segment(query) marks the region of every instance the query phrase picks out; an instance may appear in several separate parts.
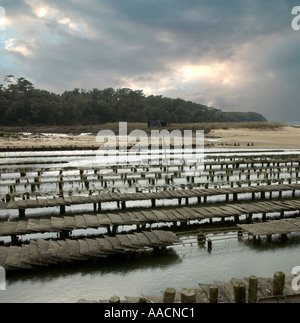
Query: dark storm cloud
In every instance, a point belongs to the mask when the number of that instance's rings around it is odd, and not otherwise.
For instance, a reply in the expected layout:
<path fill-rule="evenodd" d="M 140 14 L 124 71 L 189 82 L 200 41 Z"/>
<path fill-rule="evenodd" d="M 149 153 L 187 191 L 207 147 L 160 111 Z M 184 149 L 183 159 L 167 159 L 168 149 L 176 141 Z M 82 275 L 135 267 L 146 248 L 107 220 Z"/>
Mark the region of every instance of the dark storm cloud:
<path fill-rule="evenodd" d="M 287 121 L 300 119 L 298 110 L 299 94 L 296 90 L 300 82 L 298 53 L 300 32 L 293 31 L 291 27 L 292 15 L 292 8 L 297 5 L 297 1 L 227 0 L 142 0 L 89 0 L 84 2 L 75 0 L 64 1 L 50 0 L 18 0 L 1 2 L 11 20 L 0 48 L 2 75 L 10 70 L 18 76 L 25 76 L 32 80 L 35 86 L 58 92 L 77 87 L 86 89 L 123 86 L 145 89 L 150 93 L 180 97 L 211 105 L 226 110 L 262 112 L 268 119 Z M 284 101 L 286 108 L 282 109 Z"/>

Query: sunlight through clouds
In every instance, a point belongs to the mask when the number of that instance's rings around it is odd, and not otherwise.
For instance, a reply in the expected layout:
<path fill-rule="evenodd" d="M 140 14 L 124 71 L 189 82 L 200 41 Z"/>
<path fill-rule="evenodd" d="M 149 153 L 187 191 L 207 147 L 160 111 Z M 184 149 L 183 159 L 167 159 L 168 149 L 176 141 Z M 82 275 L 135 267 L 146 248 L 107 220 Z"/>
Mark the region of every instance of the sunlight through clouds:
<path fill-rule="evenodd" d="M 173 97 L 177 97 L 203 104 L 211 104 L 224 111 L 237 109 L 241 111 L 255 111 L 263 114 L 266 118 L 274 121 L 299 119 L 300 82 L 299 69 L 300 32 L 294 31 L 290 25 L 294 17 L 291 13 L 293 6 L 298 4 L 296 0 L 284 1 L 234 0 L 225 2 L 208 0 L 190 1 L 170 0 L 166 1 L 156 0 L 88 0 L 84 2 L 77 0 L 64 1 L 52 0 L 5 0 L 6 17 L 5 21 L 6 29 L 0 36 L 0 45 L 2 64 L 2 73 L 28 77 L 36 87 L 41 87 L 59 93 L 74 87 L 87 89 L 112 87 L 116 88 L 123 87 L 141 90 L 145 93 Z"/>

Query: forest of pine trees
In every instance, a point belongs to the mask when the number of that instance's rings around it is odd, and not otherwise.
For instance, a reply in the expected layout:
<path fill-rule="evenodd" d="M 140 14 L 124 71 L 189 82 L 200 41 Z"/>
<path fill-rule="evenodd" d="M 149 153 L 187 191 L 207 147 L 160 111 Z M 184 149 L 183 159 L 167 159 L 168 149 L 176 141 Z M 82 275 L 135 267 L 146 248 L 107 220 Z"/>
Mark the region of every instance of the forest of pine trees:
<path fill-rule="evenodd" d="M 113 89 L 113 88 L 86 90 L 76 88 L 72 91 L 66 91 L 61 94 L 57 94 L 35 88 L 31 82 L 22 77 L 16 79 L 13 75 L 7 75 L 4 80 L 5 85 L 0 83 L 0 126 L 63 125 L 67 126 L 78 125 L 92 125 L 123 121 L 132 122 L 146 122 L 150 120 L 164 120 L 170 123 L 232 122 L 263 122 L 268 121 L 261 115 L 254 112 L 222 112 L 221 110 L 184 100 L 152 95 L 146 97 L 142 90 L 132 90 L 127 88 Z"/>

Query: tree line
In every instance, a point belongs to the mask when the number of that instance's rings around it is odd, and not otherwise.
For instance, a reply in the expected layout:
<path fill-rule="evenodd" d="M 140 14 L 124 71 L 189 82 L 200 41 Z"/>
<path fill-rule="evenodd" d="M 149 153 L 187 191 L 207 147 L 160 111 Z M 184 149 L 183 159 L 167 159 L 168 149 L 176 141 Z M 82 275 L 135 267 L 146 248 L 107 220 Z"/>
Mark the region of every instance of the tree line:
<path fill-rule="evenodd" d="M 176 99 L 155 95 L 146 96 L 142 90 L 134 90 L 127 88 L 115 89 L 111 88 L 86 90 L 76 88 L 73 90 L 58 94 L 34 88 L 33 83 L 22 77 L 16 78 L 12 75 L 7 75 L 4 79 L 4 84 L 0 84 L 0 126 L 59 125 L 71 126 L 80 125 L 92 125 L 123 121 L 132 122 L 146 122 L 150 120 L 163 120 L 170 123 L 232 122 L 263 122 L 268 121 L 261 115 L 254 112 L 224 112 L 219 109 L 181 99 Z"/>

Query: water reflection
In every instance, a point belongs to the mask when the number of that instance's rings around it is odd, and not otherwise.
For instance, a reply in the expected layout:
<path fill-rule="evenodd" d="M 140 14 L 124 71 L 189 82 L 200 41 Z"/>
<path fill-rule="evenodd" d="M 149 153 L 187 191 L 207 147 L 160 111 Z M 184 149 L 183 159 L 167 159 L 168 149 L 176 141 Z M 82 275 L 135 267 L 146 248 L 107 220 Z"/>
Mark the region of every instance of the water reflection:
<path fill-rule="evenodd" d="M 273 235 L 272 237 L 272 241 L 268 241 L 266 237 L 261 237 L 261 239 L 254 242 L 252 238 L 244 238 L 244 242 L 247 247 L 249 247 L 257 252 L 273 251 L 282 250 L 286 250 L 288 252 L 291 248 L 300 246 L 300 234 L 298 233 L 291 233 L 293 234 L 289 234 L 286 241 L 282 241 L 280 235 Z"/>
<path fill-rule="evenodd" d="M 107 258 L 101 258 L 97 260 L 88 262 L 75 262 L 72 264 L 68 264 L 61 266 L 57 266 L 42 268 L 33 271 L 23 272 L 9 272 L 7 275 L 8 284 L 12 284 L 29 281 L 33 283 L 38 282 L 46 282 L 48 283 L 59 278 L 67 277 L 80 274 L 80 276 L 103 276 L 107 274 L 125 275 L 137 271 L 147 269 L 147 270 L 164 269 L 179 264 L 181 260 L 177 253 L 173 248 L 169 248 L 162 254 L 152 251 L 146 251 L 127 260 L 125 255 L 112 256 Z"/>

